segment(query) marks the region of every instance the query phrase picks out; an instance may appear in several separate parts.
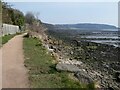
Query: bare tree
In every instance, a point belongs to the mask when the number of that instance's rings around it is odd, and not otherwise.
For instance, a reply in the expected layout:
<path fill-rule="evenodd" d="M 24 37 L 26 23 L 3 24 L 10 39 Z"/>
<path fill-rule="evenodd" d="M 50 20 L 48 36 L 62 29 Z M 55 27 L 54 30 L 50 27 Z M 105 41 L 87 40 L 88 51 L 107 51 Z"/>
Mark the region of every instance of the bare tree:
<path fill-rule="evenodd" d="M 34 24 L 33 23 L 35 19 L 35 17 L 33 13 L 31 12 L 27 12 L 25 16 L 25 19 L 26 23 L 30 24 Z"/>

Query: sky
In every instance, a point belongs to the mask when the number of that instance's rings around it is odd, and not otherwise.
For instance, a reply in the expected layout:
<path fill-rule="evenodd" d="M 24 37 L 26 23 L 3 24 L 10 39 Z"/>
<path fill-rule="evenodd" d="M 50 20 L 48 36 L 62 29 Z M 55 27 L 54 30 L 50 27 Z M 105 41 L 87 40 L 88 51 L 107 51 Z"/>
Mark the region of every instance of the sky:
<path fill-rule="evenodd" d="M 39 1 L 35 2 L 17 2 L 8 2 L 14 6 L 11 7 L 18 9 L 24 13 L 25 14 L 29 11 L 33 12 L 34 14 L 38 12 L 40 13 L 39 15 L 39 19 L 44 22 L 54 24 L 68 24 L 85 23 L 93 23 L 108 24 L 118 26 L 118 4 L 117 0 L 115 1 L 117 2 L 99 2 L 91 1 L 93 2 L 88 1 L 84 2 L 37 2 Z"/>

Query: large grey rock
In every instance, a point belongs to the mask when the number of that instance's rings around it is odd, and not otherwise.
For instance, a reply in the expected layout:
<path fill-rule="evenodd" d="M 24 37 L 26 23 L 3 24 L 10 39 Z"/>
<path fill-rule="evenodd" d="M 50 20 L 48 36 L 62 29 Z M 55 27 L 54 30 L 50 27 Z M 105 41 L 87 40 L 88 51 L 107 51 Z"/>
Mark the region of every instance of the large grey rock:
<path fill-rule="evenodd" d="M 80 71 L 80 70 L 77 66 L 69 64 L 59 63 L 56 65 L 56 69 L 59 71 L 63 71 L 76 72 Z"/>
<path fill-rule="evenodd" d="M 81 71 L 75 73 L 75 75 L 81 83 L 90 84 L 88 83 L 93 83 L 93 79 L 84 71 L 81 70 Z"/>

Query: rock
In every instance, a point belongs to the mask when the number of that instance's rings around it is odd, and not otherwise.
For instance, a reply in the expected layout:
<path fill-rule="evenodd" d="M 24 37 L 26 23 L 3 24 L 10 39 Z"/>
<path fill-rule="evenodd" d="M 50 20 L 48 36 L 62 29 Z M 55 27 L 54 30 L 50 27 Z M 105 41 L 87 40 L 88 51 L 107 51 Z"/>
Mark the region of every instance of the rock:
<path fill-rule="evenodd" d="M 69 58 L 69 60 L 72 60 L 72 58 Z"/>
<path fill-rule="evenodd" d="M 80 70 L 77 66 L 68 64 L 59 63 L 56 65 L 56 69 L 59 71 L 63 71 L 76 72 L 80 71 Z"/>
<path fill-rule="evenodd" d="M 115 75 L 116 81 L 119 82 L 120 82 L 120 72 L 116 72 Z"/>
<path fill-rule="evenodd" d="M 120 73 L 118 77 L 120 80 Z"/>
<path fill-rule="evenodd" d="M 71 51 L 70 54 L 73 55 L 73 51 Z"/>
<path fill-rule="evenodd" d="M 84 71 L 82 70 L 76 73 L 75 74 L 75 75 L 81 83 L 88 84 L 93 83 L 93 79 Z"/>
<path fill-rule="evenodd" d="M 51 49 L 55 49 L 54 48 L 52 45 L 48 47 Z"/>
<path fill-rule="evenodd" d="M 60 50 L 61 52 L 61 48 L 57 48 L 59 52 Z"/>

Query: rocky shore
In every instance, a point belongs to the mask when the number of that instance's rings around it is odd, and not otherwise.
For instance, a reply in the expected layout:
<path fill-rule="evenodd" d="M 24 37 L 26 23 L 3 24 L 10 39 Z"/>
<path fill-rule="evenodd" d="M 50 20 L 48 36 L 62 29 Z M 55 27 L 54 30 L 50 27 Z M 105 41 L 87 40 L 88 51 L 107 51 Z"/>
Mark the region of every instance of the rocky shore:
<path fill-rule="evenodd" d="M 102 88 L 106 89 L 106 88 L 114 90 L 119 90 L 120 88 L 120 82 L 116 80 L 120 79 L 120 75 L 118 71 L 116 73 L 115 69 L 114 71 L 112 70 L 111 72 L 111 68 L 109 68 L 110 61 L 107 62 L 103 61 L 105 62 L 98 61 L 97 60 L 101 60 L 97 58 L 101 55 L 101 54 L 100 53 L 98 57 L 97 55 L 96 57 L 96 61 L 87 61 L 92 59 L 91 58 L 89 60 L 89 57 L 92 55 L 94 59 L 94 53 L 90 53 L 88 56 L 84 53 L 88 53 L 89 50 L 81 46 L 77 46 L 69 45 L 59 40 L 57 40 L 54 38 L 48 37 L 46 34 L 44 38 L 42 38 L 44 48 L 45 46 L 47 50 L 48 48 L 48 52 L 50 52 L 52 56 L 56 58 L 56 63 L 57 61 L 56 68 L 59 71 L 66 71 L 74 73 L 74 76 L 81 82 L 79 83 L 84 83 L 88 84 L 90 83 L 94 83 L 96 88 Z M 32 35 L 32 36 L 37 37 L 41 39 L 42 36 L 38 35 L 34 34 L 36 35 Z M 96 48 L 97 47 L 92 47 L 91 51 L 95 52 Z M 107 54 L 104 53 L 108 53 L 104 51 L 105 52 L 99 51 L 104 54 L 102 54 L 103 55 L 109 55 Z M 101 63 L 104 64 L 105 67 L 101 66 L 100 67 Z M 108 54 L 112 55 L 110 54 L 114 51 L 110 51 L 110 53 Z M 100 46 L 102 47 L 104 46 L 99 45 L 98 45 L 100 49 Z M 82 42 L 80 45 L 83 44 Z M 115 76 L 116 74 L 117 73 L 117 76 Z M 119 65 L 119 60 L 118 63 Z M 105 47 L 104 49 L 106 49 Z M 109 52 L 109 50 L 107 51 Z M 85 51 L 86 50 L 88 51 Z M 112 62 L 113 64 L 113 61 Z M 115 63 L 116 65 L 116 62 Z"/>
<path fill-rule="evenodd" d="M 120 78 L 119 77 L 120 74 L 117 75 L 119 76 L 115 76 L 116 73 L 119 73 L 119 69 L 118 68 L 115 72 L 112 67 L 111 68 L 109 64 L 112 63 L 112 64 L 116 66 L 113 67 L 117 67 L 116 64 L 117 66 L 116 61 L 118 60 L 113 60 L 106 62 L 108 61 L 101 61 L 103 62 L 96 61 L 101 59 L 97 59 L 95 62 L 91 61 L 88 61 L 87 64 L 85 60 L 85 62 L 81 60 L 70 57 L 74 55 L 77 53 L 77 50 L 73 49 L 73 47 L 67 47 L 67 50 L 65 46 L 62 47 L 61 45 L 57 45 L 56 47 L 56 45 L 52 46 L 52 48 L 51 47 L 52 44 L 47 45 L 49 46 L 50 50 L 52 49 L 53 52 L 54 53 L 57 53 L 59 57 L 57 57 L 58 61 L 58 65 L 57 63 L 56 68 L 57 70 L 73 72 L 74 74 L 81 83 L 95 83 L 96 87 L 99 88 L 104 88 L 119 90 L 120 88 L 119 83 L 120 85 L 120 83 L 116 81 Z M 102 52 L 101 50 L 102 55 L 105 55 L 107 58 L 107 55 L 110 54 L 110 55 L 113 54 L 113 55 L 118 53 L 117 51 L 114 53 L 112 53 L 113 51 L 108 52 L 110 53 L 107 53 L 109 50 L 109 49 L 108 50 L 107 52 L 106 51 Z M 114 48 L 115 47 L 108 46 L 104 47 L 106 45 L 104 45 L 100 47 L 107 48 L 112 48 L 113 48 L 114 51 Z M 80 48 L 81 50 L 82 52 L 82 48 L 79 47 L 79 48 L 76 48 L 79 49 Z M 100 53 L 98 57 L 97 55 L 96 58 L 97 58 L 101 55 Z M 113 59 L 116 59 L 117 54 L 116 56 L 114 56 L 115 58 Z M 54 51 L 58 51 L 59 52 L 54 52 Z M 104 59 L 108 60 L 105 58 L 104 58 Z M 93 58 L 95 57 L 94 55 Z M 119 65 L 119 60 L 118 63 Z M 94 46 L 93 48 L 95 48 Z M 112 49 L 111 49 L 110 50 L 113 50 Z M 54 54 L 52 54 L 54 55 L 56 54 Z M 87 58 L 89 58 L 88 56 Z M 86 59 L 86 56 L 85 57 Z M 101 57 L 102 59 L 102 56 Z M 108 56 L 109 57 L 111 56 Z M 112 56 L 111 57 L 113 58 Z M 113 63 L 114 61 L 114 64 Z"/>

